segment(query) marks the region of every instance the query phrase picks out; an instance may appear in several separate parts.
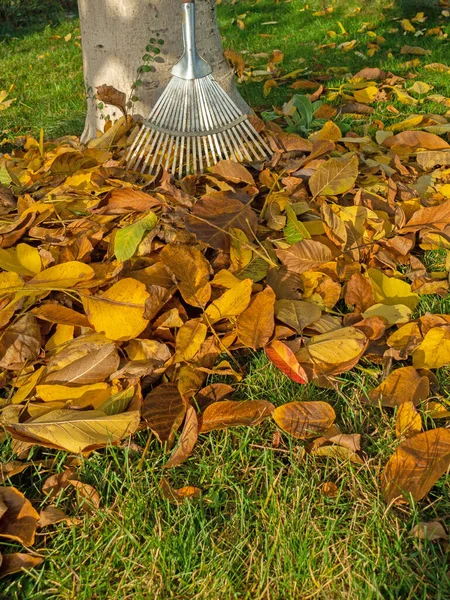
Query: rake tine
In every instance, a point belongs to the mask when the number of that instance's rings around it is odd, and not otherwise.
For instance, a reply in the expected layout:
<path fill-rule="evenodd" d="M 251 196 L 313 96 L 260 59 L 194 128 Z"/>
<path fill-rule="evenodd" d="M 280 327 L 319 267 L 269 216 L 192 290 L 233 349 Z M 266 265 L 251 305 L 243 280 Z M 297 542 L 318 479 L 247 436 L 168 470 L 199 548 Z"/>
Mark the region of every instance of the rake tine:
<path fill-rule="evenodd" d="M 184 174 L 203 173 L 205 166 L 209 168 L 222 159 L 241 161 L 263 160 L 269 156 L 271 151 L 268 145 L 256 130 L 248 119 L 213 78 L 211 68 L 197 53 L 195 46 L 195 15 L 194 0 L 182 0 L 183 22 L 184 54 L 172 69 L 173 77 L 151 111 L 141 130 L 137 135 L 126 156 L 127 166 L 136 170 L 153 172 L 161 166 L 182 178 Z"/>

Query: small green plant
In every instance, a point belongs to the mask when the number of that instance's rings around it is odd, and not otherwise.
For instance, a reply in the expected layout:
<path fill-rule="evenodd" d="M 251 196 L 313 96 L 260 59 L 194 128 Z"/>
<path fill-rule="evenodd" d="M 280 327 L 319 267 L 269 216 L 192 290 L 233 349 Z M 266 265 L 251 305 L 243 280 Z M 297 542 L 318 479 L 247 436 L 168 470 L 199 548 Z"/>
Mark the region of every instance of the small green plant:
<path fill-rule="evenodd" d="M 151 38 L 149 43 L 146 47 L 146 52 L 142 57 L 142 63 L 137 69 L 137 79 L 132 83 L 130 98 L 127 103 L 127 108 L 131 109 L 134 103 L 138 101 L 137 89 L 143 85 L 142 74 L 150 72 L 155 69 L 153 68 L 152 63 L 157 61 L 157 57 L 161 52 L 161 46 L 164 45 L 164 40 L 160 38 L 160 34 L 156 32 L 156 38 Z"/>
<path fill-rule="evenodd" d="M 284 104 L 281 111 L 268 111 L 262 113 L 263 120 L 272 121 L 282 117 L 287 124 L 286 130 L 290 133 L 299 133 L 308 134 L 313 131 L 322 127 L 325 122 L 325 119 L 319 119 L 314 117 L 314 113 L 319 109 L 322 104 L 321 99 L 313 102 L 306 96 L 297 94 L 292 97 L 290 101 Z"/>

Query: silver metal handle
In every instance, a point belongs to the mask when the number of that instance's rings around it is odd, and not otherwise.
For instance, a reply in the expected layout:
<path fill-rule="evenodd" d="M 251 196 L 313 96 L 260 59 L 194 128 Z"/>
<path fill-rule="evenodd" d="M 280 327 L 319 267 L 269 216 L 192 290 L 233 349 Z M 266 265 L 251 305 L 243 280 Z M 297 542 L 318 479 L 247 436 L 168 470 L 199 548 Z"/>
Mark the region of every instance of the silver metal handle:
<path fill-rule="evenodd" d="M 184 51 L 183 55 L 177 63 L 173 67 L 171 73 L 175 76 L 184 79 L 199 79 L 211 74 L 212 70 L 208 63 L 202 58 L 198 54 L 196 50 L 195 35 L 195 4 L 192 2 L 184 2 L 182 5 L 182 25 L 184 45 Z"/>

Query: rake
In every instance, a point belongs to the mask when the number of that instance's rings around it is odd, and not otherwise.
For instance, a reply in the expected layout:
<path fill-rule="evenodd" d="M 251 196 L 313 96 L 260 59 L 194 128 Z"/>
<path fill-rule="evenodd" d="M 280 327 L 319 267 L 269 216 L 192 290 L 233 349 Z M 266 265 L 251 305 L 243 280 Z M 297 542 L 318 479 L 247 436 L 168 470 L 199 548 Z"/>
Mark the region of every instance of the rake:
<path fill-rule="evenodd" d="M 127 155 L 126 160 L 128 168 L 144 173 L 156 170 L 162 165 L 181 179 L 184 173 L 203 173 L 205 167 L 210 167 L 222 159 L 227 159 L 239 162 L 251 162 L 265 160 L 272 153 L 266 143 L 241 111 L 213 78 L 211 66 L 197 54 L 195 40 L 195 0 L 182 0 L 184 54 L 171 70 L 172 78 L 142 126 Z"/>

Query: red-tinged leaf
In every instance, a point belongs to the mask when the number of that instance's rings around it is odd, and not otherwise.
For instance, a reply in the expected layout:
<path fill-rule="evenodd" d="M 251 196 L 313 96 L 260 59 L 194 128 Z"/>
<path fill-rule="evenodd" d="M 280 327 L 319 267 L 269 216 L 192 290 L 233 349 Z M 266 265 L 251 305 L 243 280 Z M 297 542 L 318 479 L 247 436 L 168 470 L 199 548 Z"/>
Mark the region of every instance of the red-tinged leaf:
<path fill-rule="evenodd" d="M 306 384 L 308 380 L 306 373 L 297 360 L 293 352 L 282 342 L 278 340 L 274 340 L 270 345 L 265 348 L 266 354 L 273 364 L 281 371 L 291 379 L 301 384 Z"/>

